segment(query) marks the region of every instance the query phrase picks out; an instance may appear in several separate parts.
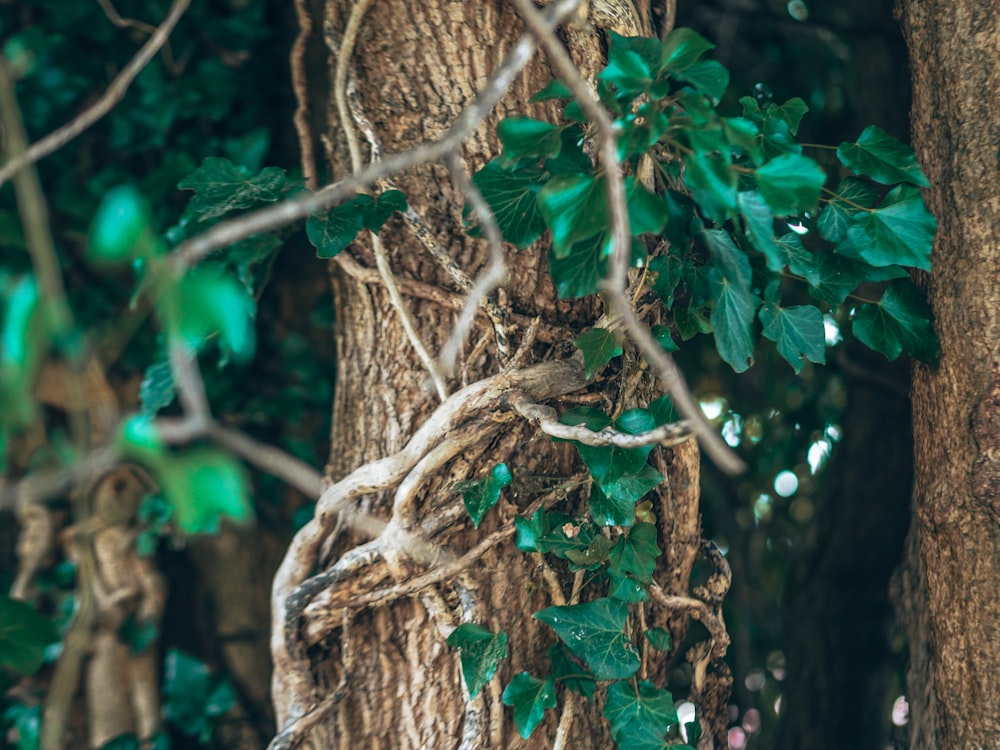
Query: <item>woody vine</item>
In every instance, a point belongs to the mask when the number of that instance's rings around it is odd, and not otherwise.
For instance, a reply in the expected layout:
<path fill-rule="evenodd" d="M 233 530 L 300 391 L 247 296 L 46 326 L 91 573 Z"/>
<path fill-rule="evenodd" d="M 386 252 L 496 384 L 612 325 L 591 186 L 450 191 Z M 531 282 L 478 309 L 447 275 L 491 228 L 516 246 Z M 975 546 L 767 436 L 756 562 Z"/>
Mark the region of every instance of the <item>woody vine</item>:
<path fill-rule="evenodd" d="M 146 370 L 142 411 L 107 426 L 111 437 L 96 446 L 80 434 L 79 453 L 58 471 L 31 476 L 4 491 L 4 502 L 42 502 L 71 486 L 88 485 L 123 460 L 143 466 L 162 497 L 151 526 L 179 534 L 212 533 L 223 519 L 246 524 L 254 515 L 240 458 L 279 476 L 317 500 L 314 517 L 295 536 L 273 585 L 272 649 L 278 729 L 271 748 L 295 747 L 335 704 L 346 683 L 324 696 L 309 678 L 308 648 L 350 621 L 347 613 L 417 594 L 437 582 L 456 578 L 494 545 L 513 536 L 520 551 L 540 556 L 547 581 L 566 571 L 575 583 L 568 597 L 553 583 L 551 605 L 531 614 L 553 630 L 550 671 L 516 674 L 502 689 L 519 733 L 527 739 L 550 710 L 571 721 L 570 694 L 600 702 L 619 747 L 695 747 L 704 730 L 697 719 L 682 726 L 670 690 L 645 678 L 645 653 L 672 648 L 667 631 L 645 626 L 640 607 L 647 602 L 700 621 L 707 631 L 706 662 L 721 670 L 728 641 L 720 611 L 729 576 L 724 556 L 705 546 L 715 572 L 691 597 L 667 596 L 652 576 L 661 553 L 649 493 L 665 479 L 650 463 L 650 454 L 695 439 L 720 468 L 735 473 L 741 464 L 701 413 L 670 354 L 698 335 L 712 335 L 718 355 L 737 373 L 748 369 L 758 346 L 774 346 L 794 371 L 825 362 L 825 318 L 849 307 L 854 337 L 892 360 L 904 353 L 932 363 L 937 353 L 929 308 L 909 277 L 910 269 L 928 270 L 935 223 L 918 191 L 929 186 L 909 148 L 875 127 L 834 148 L 836 160 L 813 158 L 826 147 L 795 140 L 807 107 L 801 99 L 774 103 L 765 91 L 741 98 L 741 113 L 717 111 L 730 79 L 707 40 L 689 29 L 675 29 L 660 39 L 609 34 L 608 63 L 593 82 L 583 80 L 552 32 L 577 3 L 556 2 L 543 13 L 521 0 L 516 4 L 530 29 L 443 138 L 404 153 L 384 154 L 350 88 L 351 38 L 338 39 L 340 115 L 364 140 L 372 162 L 365 167 L 356 148 L 353 176 L 320 189 L 271 166 L 256 173 L 212 157 L 177 186 L 194 194 L 179 225 L 161 233 L 140 191 L 128 185 L 111 190 L 94 218 L 88 254 L 94 265 L 131 264 L 136 272 L 135 298 L 150 307 L 165 338 L 162 358 Z M 394 174 L 429 160 L 444 160 L 467 197 L 467 231 L 490 242 L 492 263 L 477 281 L 444 256 L 440 261 L 462 293 L 452 344 L 436 355 L 411 333 L 441 404 L 402 449 L 324 488 L 318 471 L 213 419 L 196 356 L 212 348 L 237 361 L 253 357 L 255 301 L 274 253 L 299 221 L 319 256 L 352 267 L 348 248 L 361 232 L 369 233 L 381 261 L 371 275 L 391 290 L 397 287 L 377 238 L 386 222 L 403 220 L 417 232 L 427 224 L 391 181 Z M 561 507 L 559 486 L 541 495 L 524 515 L 465 552 L 446 551 L 428 540 L 438 526 L 460 519 L 416 517 L 414 499 L 421 479 L 512 419 L 525 420 L 553 439 L 572 442 L 586 471 L 574 480 L 587 498 L 586 509 Z M 38 419 L 34 393 L 45 360 L 55 356 L 67 361 L 66 389 L 81 388 L 88 364 L 65 306 L 43 220 L 29 210 L 43 203 L 30 163 L 45 154 L 15 138 L 12 158 L 23 222 L 36 231 L 29 239 L 35 273 L 7 279 L 0 358 L 0 446 L 16 439 Z M 492 296 L 504 279 L 504 254 L 541 244 L 547 247 L 549 272 L 560 299 L 599 295 L 604 315 L 574 342 L 576 357 L 524 367 L 533 327 L 521 342 L 508 341 L 508 322 Z M 564 103 L 560 122 L 508 116 L 496 129 L 502 151 L 469 178 L 455 158 L 465 138 L 499 100 L 536 48 L 543 47 L 559 77 L 533 98 Z M 644 406 L 610 414 L 589 406 L 557 413 L 543 401 L 584 388 L 588 380 L 627 359 L 655 372 L 665 394 Z M 475 621 L 473 607 L 468 621 L 452 630 L 446 644 L 458 650 L 470 703 L 495 676 L 498 664 L 520 645 Z M 493 326 L 504 370 L 453 392 L 448 387 L 471 320 L 482 309 Z M 500 462 L 486 475 L 453 488 L 476 528 L 517 478 Z M 354 525 L 371 539 L 319 571 L 321 549 L 337 522 Z M 389 520 L 357 512 L 352 505 L 362 495 L 397 488 Z M 343 581 L 377 565 L 393 572 L 397 581 L 360 593 L 343 589 Z M 37 670 L 45 643 L 14 633 L 12 645 L 38 656 L 6 663 L 23 674 Z M 93 409 L 69 399 L 67 410 L 98 435 Z M 3 606 L 29 623 L 36 614 L 8 599 Z M 16 135 L 17 111 L 7 103 L 3 119 Z M 181 417 L 157 416 L 176 398 Z M 405 321 L 407 305 L 397 289 L 393 303 Z M 470 710 L 466 735 L 483 730 Z M 185 447 L 202 438 L 213 447 Z"/>

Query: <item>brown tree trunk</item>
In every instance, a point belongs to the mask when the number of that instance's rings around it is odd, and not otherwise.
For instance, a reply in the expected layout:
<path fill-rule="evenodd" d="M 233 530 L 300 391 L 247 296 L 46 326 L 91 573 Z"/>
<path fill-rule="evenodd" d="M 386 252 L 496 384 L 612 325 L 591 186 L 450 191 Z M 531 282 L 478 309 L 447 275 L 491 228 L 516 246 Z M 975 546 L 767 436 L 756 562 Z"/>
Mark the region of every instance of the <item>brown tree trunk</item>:
<path fill-rule="evenodd" d="M 573 575 L 545 576 L 539 558 L 516 550 L 512 533 L 465 571 L 385 605 L 351 606 L 351 597 L 412 576 L 423 569 L 410 561 L 384 559 L 352 569 L 349 580 L 337 579 L 309 612 L 329 625 L 311 630 L 310 676 L 275 674 L 279 728 L 305 709 L 289 710 L 282 697 L 312 679 L 316 704 L 327 706 L 321 720 L 309 730 L 314 747 L 389 748 L 550 748 L 560 733 L 565 748 L 608 748 L 613 745 L 599 706 L 559 690 L 560 704 L 527 741 L 521 739 L 501 698 L 502 687 L 521 670 L 544 675 L 554 637 L 531 613 L 573 595 Z M 359 94 L 356 105 L 371 122 L 389 154 L 440 136 L 472 100 L 524 30 L 511 4 L 494 0 L 379 0 L 366 12 L 352 56 Z M 347 273 L 343 263 L 333 269 L 338 367 L 328 479 L 334 483 L 363 464 L 400 451 L 440 402 L 385 290 L 371 274 Z M 582 466 L 568 444 L 555 444 L 519 418 L 485 415 L 461 426 L 469 435 L 460 451 L 447 455 L 413 495 L 413 529 L 457 558 L 492 533 L 513 528 L 513 519 L 544 494 L 537 489 L 580 475 Z M 519 366 L 571 357 L 573 338 L 593 324 L 601 311 L 594 300 L 558 302 L 541 248 L 518 252 L 505 249 L 509 280 L 493 298 L 506 312 L 511 350 L 521 349 Z M 438 352 L 455 326 L 457 287 L 412 231 L 397 217 L 380 234 L 419 333 L 431 352 Z M 660 545 L 673 568 L 659 578 L 666 593 L 687 595 L 691 570 L 700 542 L 697 502 L 697 449 L 691 443 L 663 460 L 674 485 L 661 491 Z M 486 263 L 486 242 L 463 233 L 463 197 L 445 166 L 429 163 L 396 178 L 411 206 L 424 218 L 442 248 L 473 278 Z M 526 101 L 553 78 L 543 58 L 534 57 L 494 113 L 466 142 L 460 156 L 470 174 L 500 151 L 493 131 L 500 116 L 517 113 L 552 118 L 555 110 Z M 446 634 L 465 621 L 508 632 L 510 657 L 501 661 L 496 677 L 470 702 L 462 680 L 458 652 L 445 644 Z M 517 479 L 475 531 L 453 492 L 457 481 L 483 477 L 498 462 L 506 462 Z M 504 366 L 490 320 L 480 315 L 471 331 L 450 391 L 500 372 Z M 545 387 L 550 394 L 576 394 L 610 411 L 648 403 L 648 388 L 622 394 L 617 384 L 592 383 L 583 395 L 580 374 Z M 335 179 L 352 171 L 342 125 L 331 94 L 320 139 Z M 354 0 L 327 0 L 312 21 L 333 49 L 340 46 Z M 324 547 L 318 568 L 344 563 L 370 536 L 350 530 L 335 535 Z M 600 32 L 592 28 L 575 31 L 572 51 L 588 76 L 600 62 Z M 398 495 L 383 492 L 363 496 L 356 507 L 375 518 L 388 521 Z M 586 514 L 586 497 L 571 487 L 553 498 L 564 513 Z M 679 645 L 687 625 L 649 607 L 646 624 L 668 626 Z M 376 266 L 369 242 L 358 241 L 347 252 L 368 270 Z M 646 674 L 663 675 L 668 657 L 651 658 Z M 364 161 L 370 157 L 364 135 L 359 133 Z M 537 320 L 537 336 L 527 333 Z"/>
<path fill-rule="evenodd" d="M 916 367 L 913 378 L 914 436 L 916 447 L 916 485 L 908 564 L 901 577 L 901 602 L 909 633 L 911 656 L 908 696 L 912 712 L 912 748 L 995 748 L 1000 737 L 1000 465 L 1000 177 L 997 154 L 1000 137 L 1000 16 L 991 0 L 902 2 L 903 29 L 909 45 L 914 87 L 914 147 L 933 187 L 927 194 L 928 205 L 939 221 L 928 288 L 942 347 L 940 368 Z"/>

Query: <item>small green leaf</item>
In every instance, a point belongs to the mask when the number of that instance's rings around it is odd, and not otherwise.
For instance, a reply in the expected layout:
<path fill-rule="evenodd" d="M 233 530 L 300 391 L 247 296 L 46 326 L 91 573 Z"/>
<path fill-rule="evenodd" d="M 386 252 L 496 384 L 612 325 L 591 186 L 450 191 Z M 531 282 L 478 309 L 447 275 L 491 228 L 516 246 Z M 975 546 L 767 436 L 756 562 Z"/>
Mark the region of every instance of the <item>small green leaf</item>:
<path fill-rule="evenodd" d="M 576 442 L 577 449 L 594 479 L 600 484 L 604 485 L 624 476 L 636 474 L 646 463 L 647 458 L 652 449 L 651 445 L 638 448 L 622 448 L 615 446 L 587 446 Z M 638 434 L 653 429 L 655 424 L 651 414 L 643 409 L 633 409 L 625 412 L 615 421 L 615 428 L 629 434 Z M 582 424 L 586 423 L 579 417 L 579 409 L 564 413 L 560 420 L 563 424 Z M 591 424 L 585 424 L 590 429 L 594 429 Z"/>
<path fill-rule="evenodd" d="M 535 613 L 534 617 L 551 626 L 573 654 L 585 661 L 597 680 L 626 679 L 635 674 L 640 665 L 639 655 L 624 631 L 629 609 L 625 603 L 604 598 L 582 604 L 566 606 L 553 606 Z"/>
<path fill-rule="evenodd" d="M 469 691 L 470 699 L 475 697 L 483 687 L 493 678 L 500 660 L 507 656 L 507 635 L 502 631 L 495 634 L 479 625 L 471 623 L 465 623 L 456 628 L 447 639 L 448 646 L 461 649 L 461 663 L 464 678 Z"/>
<path fill-rule="evenodd" d="M 210 732 L 210 719 L 228 711 L 235 701 L 232 691 L 224 677 L 213 676 L 205 663 L 177 649 L 170 649 L 167 653 L 164 662 L 163 687 L 163 716 L 185 735 L 204 737 Z"/>
<path fill-rule="evenodd" d="M 584 549 L 567 549 L 564 557 L 580 568 L 586 568 L 591 569 L 607 561 L 611 543 L 604 535 L 597 534 L 591 540 L 588 546 Z"/>
<path fill-rule="evenodd" d="M 657 545 L 657 531 L 654 525 L 647 523 L 638 523 L 626 533 L 619 537 L 609 553 L 610 569 L 613 573 L 620 575 L 630 574 L 643 583 L 650 584 L 656 565 L 656 561 L 661 552 Z"/>
<path fill-rule="evenodd" d="M 713 105 L 718 104 L 724 95 L 728 87 L 730 79 L 729 71 L 719 62 L 715 60 L 702 60 L 695 63 L 681 72 L 674 73 L 674 77 L 692 85 L 696 90 L 709 98 Z"/>
<path fill-rule="evenodd" d="M 571 90 L 560 80 L 554 79 L 541 90 L 535 94 L 529 99 L 529 103 L 541 102 L 556 99 L 569 99 L 573 96 Z"/>
<path fill-rule="evenodd" d="M 661 57 L 661 70 L 674 73 L 686 70 L 696 63 L 700 56 L 716 46 L 690 28 L 681 27 L 673 29 L 663 41 Z"/>
<path fill-rule="evenodd" d="M 175 396 L 175 386 L 169 362 L 165 361 L 159 361 L 147 367 L 140 385 L 140 401 L 142 413 L 148 416 L 155 416 L 158 411 L 172 403 Z"/>
<path fill-rule="evenodd" d="M 856 264 L 843 257 L 824 253 L 818 255 L 815 270 L 815 277 L 810 280 L 810 293 L 814 298 L 834 307 L 840 305 L 857 287 L 861 280 L 855 272 Z"/>
<path fill-rule="evenodd" d="M 132 654 L 139 654 L 146 650 L 158 639 L 160 630 L 157 622 L 153 620 L 139 620 L 131 614 L 124 622 L 119 630 L 118 634 L 121 641 L 129 645 Z"/>
<path fill-rule="evenodd" d="M 262 202 L 273 202 L 280 199 L 285 182 L 285 172 L 278 167 L 267 167 L 254 177 L 246 167 L 233 165 L 228 159 L 208 157 L 196 171 L 178 183 L 178 188 L 184 190 L 194 190 L 195 194 L 187 208 L 197 215 L 200 222 L 221 216 L 231 211 L 248 208 Z"/>
<path fill-rule="evenodd" d="M 644 636 L 653 648 L 659 651 L 665 652 L 669 652 L 672 644 L 672 640 L 669 632 L 662 628 L 658 627 L 653 627 L 648 629 L 644 632 Z"/>
<path fill-rule="evenodd" d="M 652 82 L 653 75 L 649 65 L 640 54 L 632 50 L 624 48 L 620 45 L 612 44 L 609 49 L 609 58 L 607 66 L 598 74 L 598 80 L 612 88 L 616 99 L 620 101 L 630 100 L 645 92 Z"/>
<path fill-rule="evenodd" d="M 538 195 L 539 208 L 553 234 L 553 248 L 556 256 L 562 258 L 570 254 L 574 245 L 595 236 L 606 227 L 608 222 L 604 179 L 591 174 L 579 174 L 553 177 Z"/>
<path fill-rule="evenodd" d="M 43 704 L 39 702 L 34 705 L 24 705 L 16 702 L 9 705 L 3 713 L 3 725 L 11 729 L 11 734 L 16 734 L 16 744 L 10 750 L 39 750 L 40 742 L 41 717 Z"/>
<path fill-rule="evenodd" d="M 723 118 L 723 127 L 726 139 L 733 146 L 739 149 L 755 164 L 761 164 L 764 160 L 763 150 L 761 144 L 761 133 L 758 124 L 748 118 Z"/>
<path fill-rule="evenodd" d="M 373 200 L 369 195 L 358 195 L 353 198 L 320 215 L 311 216 L 306 222 L 306 231 L 309 241 L 316 249 L 318 258 L 326 259 L 335 257 L 353 242 L 358 233 L 364 228 L 366 213 L 372 208 Z"/>
<path fill-rule="evenodd" d="M 552 676 L 555 681 L 561 682 L 568 688 L 592 701 L 594 696 L 595 686 L 595 680 L 585 667 L 574 662 L 561 642 L 550 647 L 549 652 Z"/>
<path fill-rule="evenodd" d="M 856 173 L 867 176 L 880 183 L 887 184 L 906 182 L 922 187 L 929 188 L 930 184 L 917 162 L 913 150 L 876 126 L 872 125 L 866 128 L 855 143 L 845 142 L 841 143 L 837 150 L 838 157 L 842 163 Z"/>
<path fill-rule="evenodd" d="M 820 214 L 817 224 L 820 233 L 823 238 L 835 244 L 845 240 L 853 218 L 860 210 L 872 207 L 878 196 L 878 191 L 867 181 L 857 178 L 849 177 L 842 181 L 836 189 L 836 196 L 828 202 Z"/>
<path fill-rule="evenodd" d="M 769 271 L 781 272 L 787 264 L 787 259 L 775 236 L 774 225 L 775 218 L 772 210 L 757 191 L 741 191 L 738 195 L 738 201 L 743 220 L 745 234 L 753 246 L 764 255 Z"/>
<path fill-rule="evenodd" d="M 770 340 L 775 342 L 779 353 L 789 362 L 796 374 L 801 372 L 804 360 L 825 365 L 825 330 L 822 313 L 816 307 L 809 305 L 785 307 L 780 307 L 780 282 L 774 281 L 768 288 L 759 315 L 763 328 L 763 335 Z"/>
<path fill-rule="evenodd" d="M 664 325 L 655 325 L 651 327 L 650 332 L 654 338 L 666 352 L 671 353 L 679 350 L 679 347 L 673 339 L 670 328 Z"/>
<path fill-rule="evenodd" d="M 809 210 L 815 207 L 826 178 L 825 172 L 814 160 L 799 154 L 784 154 L 774 158 L 755 170 L 755 174 L 760 194 L 777 216 L 783 216 Z"/>
<path fill-rule="evenodd" d="M 692 151 L 684 153 L 684 182 L 692 191 L 695 200 L 711 220 L 720 223 L 737 211 L 737 174 L 732 168 L 731 150 L 724 140 L 721 131 L 689 130 L 685 131 Z"/>
<path fill-rule="evenodd" d="M 651 193 L 634 177 L 625 178 L 626 206 L 629 216 L 631 234 L 635 236 L 648 233 L 659 234 L 663 231 L 668 217 L 667 207 L 664 203 L 663 199 Z"/>
<path fill-rule="evenodd" d="M 129 418 L 122 424 L 117 441 L 118 448 L 128 457 L 137 459 L 151 465 L 156 465 L 162 456 L 166 455 L 166 448 L 150 415 L 140 415 Z"/>
<path fill-rule="evenodd" d="M 607 255 L 605 251 L 608 239 L 602 234 L 574 245 L 564 257 L 556 256 L 554 246 L 549 248 L 548 257 L 550 273 L 560 299 L 582 297 L 597 293 L 601 282 L 607 272 Z"/>
<path fill-rule="evenodd" d="M 752 327 L 755 312 L 759 301 L 751 292 L 751 270 L 748 258 L 736 247 L 728 233 L 723 230 L 707 230 L 703 233 L 707 240 L 714 265 L 708 273 L 709 288 L 713 304 L 711 321 L 717 349 L 721 357 L 737 372 L 744 372 L 752 362 L 754 347 Z"/>
<path fill-rule="evenodd" d="M 610 722 L 612 735 L 620 747 L 635 748 L 639 750 L 661 750 L 666 747 L 666 733 L 670 727 L 679 721 L 671 694 L 666 690 L 658 688 L 651 682 L 643 680 L 638 683 L 638 689 L 629 681 L 618 682 L 609 686 L 603 714 Z"/>
<path fill-rule="evenodd" d="M 540 539 L 550 532 L 550 527 L 547 521 L 548 517 L 544 510 L 540 509 L 530 519 L 519 517 L 515 518 L 515 525 L 516 531 L 515 546 L 520 550 L 526 552 L 545 552 Z"/>
<path fill-rule="evenodd" d="M 527 739 L 544 717 L 544 710 L 557 707 L 554 680 L 551 674 L 543 681 L 526 672 L 515 675 L 502 694 L 502 703 L 513 707 L 515 724 L 522 738 Z"/>
<path fill-rule="evenodd" d="M 653 415 L 656 426 L 672 423 L 680 420 L 680 417 L 668 395 L 663 395 L 648 405 L 648 411 Z"/>
<path fill-rule="evenodd" d="M 116 263 L 125 262 L 162 251 L 163 243 L 154 233 L 152 215 L 147 202 L 138 190 L 129 184 L 110 189 L 104 196 L 97 210 L 92 227 L 88 247 L 88 257 L 95 262 Z"/>
<path fill-rule="evenodd" d="M 508 170 L 501 166 L 500 160 L 494 158 L 473 176 L 473 181 L 494 214 L 498 226 L 505 240 L 522 249 L 526 248 L 538 239 L 545 230 L 545 223 L 537 201 L 538 194 L 547 179 L 539 169 L 526 169 Z M 469 233 L 478 237 L 479 228 L 475 226 Z"/>
<path fill-rule="evenodd" d="M 369 230 L 377 234 L 394 212 L 405 212 L 408 206 L 405 194 L 398 190 L 387 190 L 376 197 L 366 208 L 364 216 L 364 226 Z"/>
<path fill-rule="evenodd" d="M 792 135 L 796 134 L 802 118 L 810 109 L 800 97 L 794 97 L 779 105 L 773 102 L 768 104 L 767 113 L 768 117 L 784 122 L 787 126 L 789 131 Z"/>
<path fill-rule="evenodd" d="M 165 499 L 174 508 L 176 520 L 181 531 L 191 534 L 200 533 L 218 533 L 220 518 L 227 517 L 238 523 L 248 523 L 253 517 L 246 473 L 242 466 L 226 454 L 212 448 L 195 448 L 178 455 L 164 455 L 159 461 L 158 476 Z"/>
<path fill-rule="evenodd" d="M 181 278 L 162 303 L 170 334 L 180 337 L 189 351 L 197 351 L 210 335 L 219 333 L 223 351 L 231 353 L 237 361 L 245 362 L 252 358 L 255 347 L 255 335 L 254 326 L 255 304 L 243 285 L 217 267 L 204 265 Z"/>
<path fill-rule="evenodd" d="M 650 597 L 648 590 L 648 585 L 641 582 L 631 575 L 619 574 L 607 569 L 606 573 L 609 580 L 608 596 L 613 599 L 629 603 L 637 603 L 649 601 Z"/>
<path fill-rule="evenodd" d="M 792 231 L 777 239 L 777 244 L 786 264 L 792 273 L 805 278 L 811 285 L 820 284 L 822 275 L 820 271 L 821 262 L 820 257 L 813 253 L 804 246 L 800 236 Z"/>
<path fill-rule="evenodd" d="M 936 221 L 927 209 L 918 188 L 902 183 L 891 190 L 876 210 L 855 213 L 848 231 L 847 239 L 836 248 L 837 253 L 853 258 L 859 257 L 874 266 L 903 265 L 930 271 L 931 264 L 930 259 Z"/>
<path fill-rule="evenodd" d="M 25 603 L 0 595 L 0 666 L 8 667 L 25 676 L 34 674 L 42 664 L 46 648 L 51 644 L 59 640 L 59 633 L 50 620 Z"/>
<path fill-rule="evenodd" d="M 853 333 L 861 342 L 873 349 L 882 353 L 890 360 L 895 360 L 903 351 L 920 360 L 932 363 L 936 361 L 939 350 L 938 341 L 932 326 L 932 313 L 921 292 L 909 280 L 898 280 L 890 283 L 877 304 L 862 304 L 855 314 L 852 324 Z"/>
<path fill-rule="evenodd" d="M 587 380 L 591 378 L 595 372 L 612 359 L 622 354 L 623 350 L 616 338 L 610 331 L 602 328 L 594 328 L 578 336 L 574 344 L 583 354 Z"/>
<path fill-rule="evenodd" d="M 650 260 L 648 268 L 650 273 L 655 275 L 650 282 L 652 287 L 668 309 L 673 306 L 675 290 L 682 277 L 683 261 L 680 257 L 671 252 L 665 255 L 655 257 Z"/>
<path fill-rule="evenodd" d="M 485 514 L 498 503 L 502 489 L 510 484 L 512 480 L 511 472 L 505 463 L 499 463 L 493 467 L 487 477 L 483 479 L 460 482 L 453 491 L 462 493 L 464 505 L 474 524 L 477 529 Z"/>
<path fill-rule="evenodd" d="M 590 515 L 596 524 L 603 526 L 631 526 L 635 518 L 635 504 L 644 496 L 664 481 L 663 475 L 644 462 L 639 468 L 632 472 L 619 475 L 600 482 L 592 491 L 589 506 Z"/>
<path fill-rule="evenodd" d="M 525 157 L 540 159 L 558 156 L 562 147 L 561 128 L 552 124 L 522 116 L 516 116 L 502 119 L 497 126 L 497 134 L 503 146 L 502 166 L 506 167 Z"/>

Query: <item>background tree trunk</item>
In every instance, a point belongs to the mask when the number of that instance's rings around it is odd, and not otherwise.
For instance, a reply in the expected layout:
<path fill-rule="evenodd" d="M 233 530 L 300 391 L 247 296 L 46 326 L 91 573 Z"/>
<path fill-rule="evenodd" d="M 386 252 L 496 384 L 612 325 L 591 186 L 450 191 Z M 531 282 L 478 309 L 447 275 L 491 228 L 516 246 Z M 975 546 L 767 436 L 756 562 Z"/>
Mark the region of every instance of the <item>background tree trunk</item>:
<path fill-rule="evenodd" d="M 938 232 L 927 286 L 942 344 L 941 364 L 937 370 L 916 365 L 913 377 L 914 435 L 916 447 L 916 485 L 907 566 L 900 576 L 900 604 L 907 623 L 911 655 L 908 696 L 912 715 L 912 746 L 916 749 L 993 747 L 1000 736 L 1000 601 L 996 594 L 1000 571 L 1000 222 L 1000 175 L 997 150 L 1000 143 L 1000 23 L 995 4 L 986 0 L 940 1 L 902 2 L 903 29 L 909 45 L 914 87 L 913 131 L 915 151 L 933 187 L 927 194 L 928 205 L 938 220 Z"/>

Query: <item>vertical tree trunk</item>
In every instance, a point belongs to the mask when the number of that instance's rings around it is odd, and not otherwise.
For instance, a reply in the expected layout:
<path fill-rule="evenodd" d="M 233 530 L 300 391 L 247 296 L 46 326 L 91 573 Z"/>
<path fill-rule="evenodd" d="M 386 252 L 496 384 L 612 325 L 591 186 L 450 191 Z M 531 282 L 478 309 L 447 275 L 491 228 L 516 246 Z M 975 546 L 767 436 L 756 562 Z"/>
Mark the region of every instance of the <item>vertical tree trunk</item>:
<path fill-rule="evenodd" d="M 552 711 L 527 742 L 520 738 L 501 700 L 502 686 L 521 670 L 543 673 L 554 637 L 530 615 L 561 597 L 570 599 L 574 578 L 546 579 L 537 556 L 517 551 L 511 534 L 463 573 L 389 604 L 351 610 L 345 597 L 413 571 L 393 560 L 378 573 L 366 566 L 326 600 L 332 613 L 348 612 L 330 637 L 317 637 L 310 658 L 317 682 L 316 699 L 334 704 L 310 737 L 315 747 L 390 748 L 550 748 L 559 733 L 566 748 L 608 748 L 613 745 L 598 706 L 577 697 L 571 707 L 560 687 L 560 716 Z M 440 136 L 472 100 L 524 30 L 510 3 L 479 0 L 379 0 L 368 9 L 351 56 L 359 90 L 355 105 L 372 124 L 390 154 Z M 370 273 L 346 273 L 342 266 L 333 270 L 338 367 L 328 479 L 335 482 L 362 464 L 399 451 L 440 402 L 381 283 Z M 579 474 L 582 468 L 568 444 L 555 444 L 519 419 L 478 422 L 462 450 L 448 456 L 414 493 L 414 514 L 434 543 L 458 556 L 497 530 L 513 527 L 513 520 L 542 495 L 530 485 L 550 486 Z M 573 338 L 595 322 L 600 309 L 594 300 L 559 302 L 549 277 L 543 248 L 517 252 L 507 247 L 508 282 L 494 298 L 506 311 L 512 350 L 522 347 L 522 365 L 570 356 Z M 380 234 L 420 336 L 432 352 L 439 352 L 456 323 L 456 286 L 411 230 L 395 219 Z M 486 264 L 486 243 L 463 233 L 463 198 L 445 166 L 429 163 L 398 177 L 398 184 L 448 255 L 472 277 Z M 660 544 L 676 567 L 662 584 L 668 593 L 685 594 L 700 540 L 697 509 L 697 449 L 692 443 L 668 463 L 677 468 L 677 485 L 660 493 L 672 516 L 661 527 Z M 445 635 L 464 621 L 508 632 L 510 657 L 501 662 L 497 675 L 472 702 L 464 691 L 457 651 L 446 646 Z M 517 113 L 553 118 L 553 108 L 526 103 L 552 77 L 542 58 L 531 60 L 495 113 L 467 141 L 461 155 L 466 169 L 472 173 L 500 151 L 493 132 L 499 116 Z M 476 531 L 465 516 L 456 514 L 455 484 L 465 479 L 482 478 L 498 462 L 507 462 L 518 481 Z M 451 390 L 500 372 L 503 366 L 492 325 L 482 315 L 473 327 Z M 335 179 L 351 171 L 342 123 L 331 94 L 321 139 Z M 316 22 L 332 49 L 339 48 L 355 0 L 327 0 Z M 598 31 L 577 30 L 573 51 L 591 76 L 601 60 Z M 586 398 L 611 410 L 637 405 L 642 397 L 620 393 L 617 385 L 595 383 Z M 347 530 L 327 544 L 320 567 L 342 560 L 368 538 Z M 363 497 L 359 508 L 375 517 L 387 519 L 395 498 L 384 492 Z M 554 498 L 568 514 L 586 513 L 586 497 L 571 487 Z M 358 241 L 348 250 L 360 265 L 374 270 L 376 263 L 369 243 Z M 670 627 L 679 645 L 685 626 L 650 611 L 650 623 Z M 276 674 L 276 694 L 299 677 Z M 648 664 L 648 674 L 662 673 L 667 657 Z M 360 133 L 363 161 L 369 159 L 365 136 Z M 279 726 L 291 718 L 278 705 Z M 553 394 L 579 390 L 556 384 Z M 534 320 L 538 330 L 533 340 L 528 332 Z"/>
<path fill-rule="evenodd" d="M 910 50 L 914 88 L 914 147 L 933 187 L 926 196 L 939 223 L 928 290 L 942 344 L 940 368 L 915 367 L 913 381 L 914 435 L 916 447 L 916 486 L 908 565 L 901 578 L 901 602 L 908 626 L 911 654 L 908 695 L 912 717 L 912 745 L 914 749 L 995 747 L 1000 736 L 1000 595 L 1000 271 L 1000 118 L 1000 20 L 995 3 L 985 0 L 902 2 L 903 26 Z"/>

